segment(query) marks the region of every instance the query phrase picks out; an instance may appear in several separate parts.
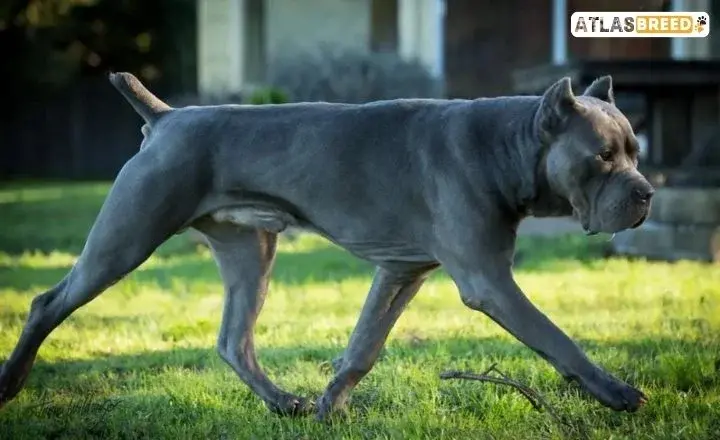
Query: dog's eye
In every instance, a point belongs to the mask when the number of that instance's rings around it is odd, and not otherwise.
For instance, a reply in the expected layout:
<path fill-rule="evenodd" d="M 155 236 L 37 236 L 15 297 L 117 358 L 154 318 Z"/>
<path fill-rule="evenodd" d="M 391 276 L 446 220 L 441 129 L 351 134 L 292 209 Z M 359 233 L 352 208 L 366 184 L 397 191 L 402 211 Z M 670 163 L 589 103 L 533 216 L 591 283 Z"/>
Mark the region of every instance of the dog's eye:
<path fill-rule="evenodd" d="M 612 160 L 613 156 L 613 154 L 611 150 L 602 150 L 604 151 L 600 152 L 599 157 L 604 161 L 608 162 Z"/>

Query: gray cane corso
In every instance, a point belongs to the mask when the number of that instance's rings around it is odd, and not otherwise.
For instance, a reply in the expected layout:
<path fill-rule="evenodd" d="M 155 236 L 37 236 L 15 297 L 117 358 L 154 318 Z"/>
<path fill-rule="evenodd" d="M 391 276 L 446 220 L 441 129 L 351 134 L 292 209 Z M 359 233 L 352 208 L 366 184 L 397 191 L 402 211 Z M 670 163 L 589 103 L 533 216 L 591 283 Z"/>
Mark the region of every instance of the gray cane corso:
<path fill-rule="evenodd" d="M 191 226 L 207 238 L 225 285 L 225 304 L 218 341 L 218 352 L 252 391 L 277 413 L 301 414 L 316 410 L 320 419 L 343 406 L 350 392 L 371 369 L 392 327 L 432 270 L 442 265 L 458 287 L 463 302 L 470 308 L 484 313 L 602 403 L 615 410 L 635 411 L 647 400 L 642 392 L 605 372 L 525 297 L 512 277 L 512 264 L 518 224 L 525 216 L 577 216 L 587 233 L 612 233 L 640 225 L 648 215 L 653 188 L 637 169 L 638 146 L 629 122 L 615 106 L 610 76 L 598 79 L 580 96 L 573 95 L 570 78 L 561 79 L 540 96 L 463 100 L 408 99 L 360 104 L 309 103 L 255 106 L 232 105 L 172 108 L 154 96 L 132 74 L 110 74 L 110 81 L 145 120 L 141 149 L 121 168 L 75 265 L 57 285 L 34 299 L 19 341 L 0 371 L 0 406 L 21 391 L 42 342 L 64 319 L 142 263 L 166 239 Z M 267 292 L 279 232 L 292 226 L 318 233 L 378 267 L 359 319 L 331 382 L 316 404 L 278 388 L 264 373 L 256 357 L 252 331 Z"/>

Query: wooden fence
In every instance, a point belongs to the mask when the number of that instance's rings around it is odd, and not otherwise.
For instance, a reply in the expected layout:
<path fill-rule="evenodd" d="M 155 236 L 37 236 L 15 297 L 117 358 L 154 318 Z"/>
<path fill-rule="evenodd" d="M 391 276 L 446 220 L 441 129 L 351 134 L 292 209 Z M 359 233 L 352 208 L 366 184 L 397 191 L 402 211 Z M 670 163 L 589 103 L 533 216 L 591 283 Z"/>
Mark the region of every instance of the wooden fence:
<path fill-rule="evenodd" d="M 0 123 L 0 178 L 105 179 L 113 179 L 126 161 L 138 150 L 142 136 L 140 130 L 143 121 L 105 78 L 88 78 L 52 96 L 40 98 L 28 98 L 15 108 L 10 108 L 8 114 Z"/>

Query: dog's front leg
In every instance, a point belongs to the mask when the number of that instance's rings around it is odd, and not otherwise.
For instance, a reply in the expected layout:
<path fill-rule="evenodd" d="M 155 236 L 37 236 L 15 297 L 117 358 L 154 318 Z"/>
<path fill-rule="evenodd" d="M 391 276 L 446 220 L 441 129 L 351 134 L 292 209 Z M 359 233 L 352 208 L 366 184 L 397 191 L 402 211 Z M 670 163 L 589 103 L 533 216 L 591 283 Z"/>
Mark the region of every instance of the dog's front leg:
<path fill-rule="evenodd" d="M 353 388 L 372 368 L 392 328 L 406 306 L 415 295 L 431 270 L 435 268 L 437 263 L 420 267 L 404 268 L 387 267 L 378 269 L 358 322 L 352 334 L 347 348 L 342 359 L 337 362 L 337 371 L 317 405 L 317 419 L 322 420 L 333 411 L 343 406 Z"/>
<path fill-rule="evenodd" d="M 577 345 L 544 314 L 535 307 L 523 293 L 512 277 L 510 264 L 486 258 L 481 271 L 469 271 L 445 266 L 456 281 L 464 304 L 473 309 L 484 313 L 541 356 L 551 363 L 564 377 L 578 381 L 581 386 L 603 404 L 615 410 L 634 412 L 647 400 L 642 392 L 615 378 L 593 363 Z"/>

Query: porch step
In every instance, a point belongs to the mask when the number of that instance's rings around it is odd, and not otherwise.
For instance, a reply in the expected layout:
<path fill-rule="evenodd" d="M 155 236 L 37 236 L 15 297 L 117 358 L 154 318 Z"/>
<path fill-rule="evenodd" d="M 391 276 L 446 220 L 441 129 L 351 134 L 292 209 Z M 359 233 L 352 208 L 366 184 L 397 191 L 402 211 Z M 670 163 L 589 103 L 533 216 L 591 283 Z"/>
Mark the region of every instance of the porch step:
<path fill-rule="evenodd" d="M 618 233 L 612 242 L 615 254 L 643 257 L 654 260 L 676 261 L 685 259 L 712 262 L 720 262 L 720 227 L 709 225 L 672 225 L 649 220 L 639 228 Z"/>

